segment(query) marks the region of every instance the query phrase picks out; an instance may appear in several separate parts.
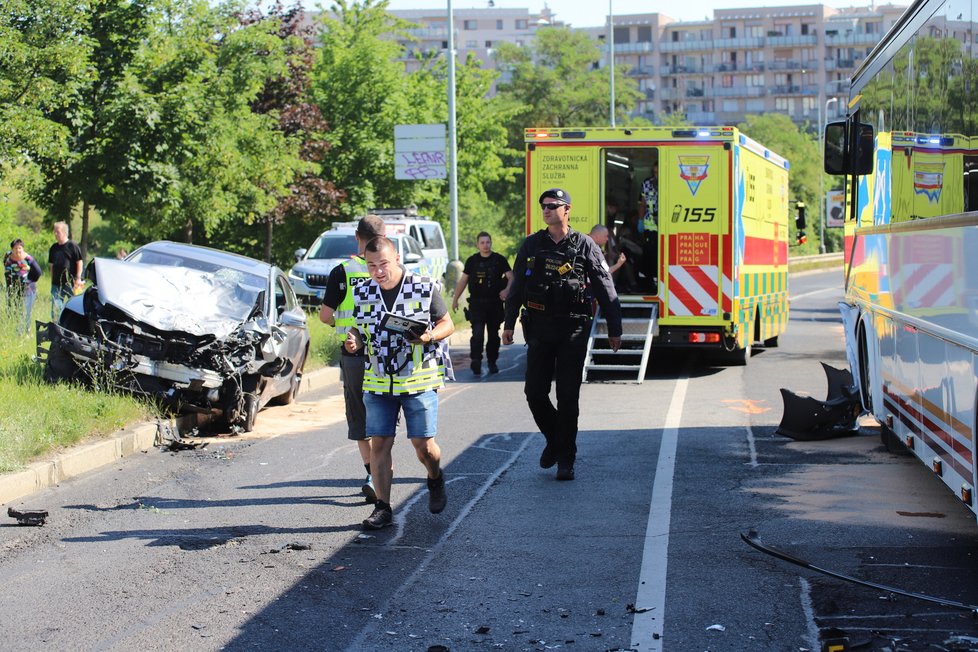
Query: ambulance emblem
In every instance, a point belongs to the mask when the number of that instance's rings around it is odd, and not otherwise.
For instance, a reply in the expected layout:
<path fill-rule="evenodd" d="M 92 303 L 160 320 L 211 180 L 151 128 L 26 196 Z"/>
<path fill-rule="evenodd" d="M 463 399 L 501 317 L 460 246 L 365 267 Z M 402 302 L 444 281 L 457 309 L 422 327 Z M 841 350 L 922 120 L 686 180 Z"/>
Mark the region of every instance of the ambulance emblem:
<path fill-rule="evenodd" d="M 710 156 L 679 156 L 680 177 L 686 182 L 693 196 L 696 194 L 701 183 L 707 178 L 709 165 Z"/>
<path fill-rule="evenodd" d="M 914 193 L 920 195 L 924 195 L 931 202 L 939 201 L 943 185 L 944 162 L 934 162 L 932 163 L 916 163 L 914 173 Z"/>

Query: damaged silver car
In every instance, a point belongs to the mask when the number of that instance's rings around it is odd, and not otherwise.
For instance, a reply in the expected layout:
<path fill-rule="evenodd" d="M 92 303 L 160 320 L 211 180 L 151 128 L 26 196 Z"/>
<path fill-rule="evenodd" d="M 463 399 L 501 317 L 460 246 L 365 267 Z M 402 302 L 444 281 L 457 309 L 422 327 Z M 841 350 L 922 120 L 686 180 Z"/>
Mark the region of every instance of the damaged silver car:
<path fill-rule="evenodd" d="M 305 315 L 284 273 L 278 267 L 246 257 L 199 246 L 162 241 L 144 245 L 124 260 L 96 258 L 87 271 L 92 284 L 82 295 L 70 298 L 57 323 L 37 323 L 37 357 L 44 365 L 44 377 L 50 382 L 65 380 L 118 388 L 151 397 L 175 412 L 204 412 L 221 419 L 233 431 L 252 431 L 258 411 L 268 403 L 291 404 L 298 391 L 310 341 Z"/>

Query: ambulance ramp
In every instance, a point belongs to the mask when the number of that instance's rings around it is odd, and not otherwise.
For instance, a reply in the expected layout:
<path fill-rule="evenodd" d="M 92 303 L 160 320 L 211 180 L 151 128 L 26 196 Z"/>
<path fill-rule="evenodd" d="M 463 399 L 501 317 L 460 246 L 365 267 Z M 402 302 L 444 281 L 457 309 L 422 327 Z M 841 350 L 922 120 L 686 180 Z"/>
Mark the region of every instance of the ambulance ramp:
<path fill-rule="evenodd" d="M 584 381 L 588 383 L 591 372 L 631 372 L 635 374 L 635 382 L 643 383 L 653 339 L 658 333 L 658 303 L 621 299 L 623 333 L 621 339 L 621 346 L 617 352 L 610 348 L 607 322 L 599 309 L 592 324 L 584 369 Z M 597 380 L 591 376 L 590 380 Z"/>

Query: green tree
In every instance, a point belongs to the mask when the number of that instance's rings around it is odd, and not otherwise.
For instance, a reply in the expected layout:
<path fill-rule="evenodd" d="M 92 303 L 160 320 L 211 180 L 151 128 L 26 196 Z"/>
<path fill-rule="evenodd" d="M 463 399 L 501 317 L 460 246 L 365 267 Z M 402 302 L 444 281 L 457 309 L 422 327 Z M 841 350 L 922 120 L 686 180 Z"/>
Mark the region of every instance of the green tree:
<path fill-rule="evenodd" d="M 68 221 L 73 206 L 82 205 L 82 232 L 79 239 L 83 257 L 87 256 L 89 219 L 92 206 L 101 204 L 106 177 L 111 175 L 114 164 L 103 147 L 113 130 L 107 110 L 131 60 L 145 36 L 147 6 L 139 0 L 93 0 L 87 7 L 87 19 L 79 24 L 79 32 L 91 48 L 85 83 L 78 84 L 68 101 L 46 112 L 45 116 L 68 134 L 69 150 L 67 154 L 37 150 L 30 152 L 31 158 L 41 170 L 42 182 L 36 190 L 36 199 L 58 219 Z"/>
<path fill-rule="evenodd" d="M 601 58 L 600 49 L 587 34 L 564 27 L 552 27 L 538 30 L 531 45 L 521 47 L 511 44 L 501 44 L 496 53 L 497 63 L 506 80 L 498 84 L 499 97 L 511 117 L 507 123 L 508 137 L 505 164 L 521 170 L 524 166 L 524 129 L 528 127 L 566 127 L 607 126 L 609 122 L 610 81 L 607 72 L 596 67 Z M 523 232 L 525 179 L 522 173 L 516 179 L 497 184 L 491 191 L 506 213 L 506 232 L 519 235 Z M 616 122 L 636 105 L 641 95 L 634 80 L 626 76 L 623 67 L 615 72 L 615 92 Z"/>
<path fill-rule="evenodd" d="M 293 251 L 298 243 L 309 243 L 322 229 L 324 222 L 338 215 L 338 207 L 344 196 L 330 180 L 322 178 L 320 164 L 330 147 L 325 135 L 329 127 L 319 107 L 311 100 L 310 89 L 312 68 L 315 61 L 315 26 L 309 23 L 300 3 L 286 7 L 276 0 L 265 13 L 258 8 L 249 9 L 241 17 L 242 24 L 249 25 L 270 21 L 277 25 L 277 34 L 284 44 L 286 64 L 282 73 L 268 80 L 252 105 L 256 113 L 277 115 L 279 130 L 289 138 L 299 143 L 299 158 L 308 164 L 297 171 L 286 192 L 279 196 L 275 207 L 254 224 L 247 227 L 248 231 L 263 230 L 265 243 L 264 258 L 284 266 L 291 263 Z M 240 228 L 231 224 L 232 232 L 227 235 L 234 238 L 234 232 L 240 233 Z"/>
<path fill-rule="evenodd" d="M 251 108 L 269 81 L 286 74 L 286 55 L 276 20 L 241 25 L 235 5 L 209 6 L 205 0 L 159 0 L 152 15 L 151 36 L 131 67 L 110 114 L 116 128 L 110 145 L 119 175 L 113 182 L 104 213 L 123 221 L 133 241 L 165 237 L 214 245 L 253 256 L 262 256 L 262 235 L 242 228 L 259 221 L 272 210 L 305 164 L 299 158 L 299 141 L 281 131 L 277 112 L 259 113 Z"/>
<path fill-rule="evenodd" d="M 69 0 L 5 0 L 0 6 L 0 176 L 4 173 L 3 166 L 26 161 L 22 153 L 31 152 L 53 160 L 67 155 L 69 127 L 51 118 L 51 112 L 66 109 L 73 96 L 89 79 L 90 43 L 86 36 L 88 17 L 84 4 Z"/>
<path fill-rule="evenodd" d="M 362 2 L 340 0 L 320 16 L 322 21 L 321 45 L 312 76 L 312 96 L 330 127 L 326 137 L 331 147 L 322 160 L 323 175 L 347 195 L 347 202 L 340 210 L 348 219 L 374 206 L 407 206 L 416 191 L 409 181 L 397 181 L 394 177 L 394 126 L 415 122 L 416 111 L 412 109 L 409 77 L 399 59 L 404 49 L 390 36 L 402 33 L 407 24 L 387 13 L 388 0 L 366 0 Z"/>

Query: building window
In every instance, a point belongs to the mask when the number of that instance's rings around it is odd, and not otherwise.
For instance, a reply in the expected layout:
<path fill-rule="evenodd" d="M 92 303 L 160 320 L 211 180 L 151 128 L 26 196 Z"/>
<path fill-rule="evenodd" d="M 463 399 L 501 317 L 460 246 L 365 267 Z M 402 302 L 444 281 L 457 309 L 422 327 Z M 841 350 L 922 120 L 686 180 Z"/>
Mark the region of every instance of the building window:
<path fill-rule="evenodd" d="M 652 30 L 651 26 L 639 26 L 637 32 L 637 42 L 644 43 L 652 43 Z"/>
<path fill-rule="evenodd" d="M 463 23 L 463 29 L 469 31 L 478 29 L 478 21 L 474 20 L 464 20 Z"/>
<path fill-rule="evenodd" d="M 515 22 L 515 26 L 517 30 L 526 30 L 528 27 L 528 23 L 527 19 L 517 19 Z"/>
<path fill-rule="evenodd" d="M 729 113 L 734 113 L 738 112 L 739 106 L 739 102 L 734 99 L 723 100 L 722 107 L 722 111 Z"/>
<path fill-rule="evenodd" d="M 727 38 L 737 38 L 737 30 L 735 26 L 727 28 L 727 35 L 726 33 Z"/>
<path fill-rule="evenodd" d="M 504 28 L 504 21 L 500 19 L 496 21 L 496 29 L 499 30 L 503 30 Z"/>
<path fill-rule="evenodd" d="M 630 43 L 630 31 L 628 27 L 614 27 L 614 39 L 615 43 Z"/>
<path fill-rule="evenodd" d="M 671 41 L 674 42 L 679 42 L 679 33 L 675 31 L 674 31 L 672 32 L 671 33 Z"/>
<path fill-rule="evenodd" d="M 746 27 L 746 36 L 750 38 L 760 38 L 764 36 L 764 27 L 761 25 L 750 25 Z"/>
<path fill-rule="evenodd" d="M 478 41 L 472 40 L 467 40 L 464 46 L 468 49 L 475 49 L 478 47 L 477 42 Z"/>
<path fill-rule="evenodd" d="M 485 48 L 487 48 L 488 49 L 493 47 L 492 43 L 494 43 L 490 40 L 486 40 L 488 41 L 485 41 Z"/>

